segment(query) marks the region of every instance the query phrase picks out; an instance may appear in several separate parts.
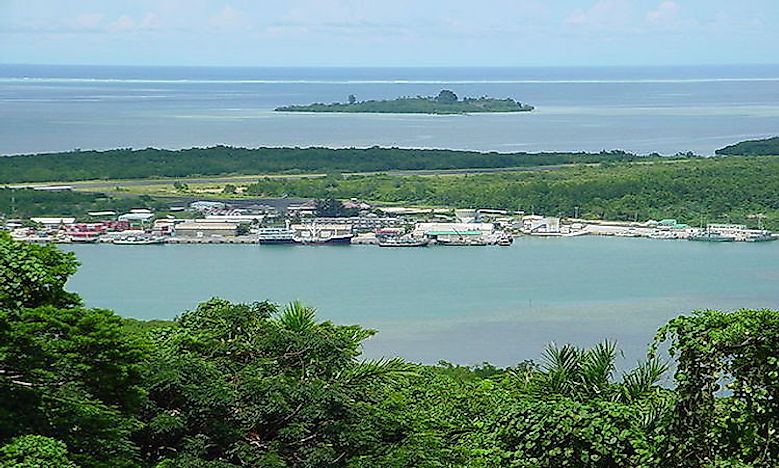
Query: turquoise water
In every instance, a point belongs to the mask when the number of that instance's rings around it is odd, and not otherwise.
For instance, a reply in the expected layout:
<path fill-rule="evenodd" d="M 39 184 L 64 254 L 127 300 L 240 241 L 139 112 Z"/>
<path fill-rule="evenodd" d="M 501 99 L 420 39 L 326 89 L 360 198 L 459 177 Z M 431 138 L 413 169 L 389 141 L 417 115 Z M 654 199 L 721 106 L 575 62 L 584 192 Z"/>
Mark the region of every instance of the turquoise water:
<path fill-rule="evenodd" d="M 543 239 L 522 237 L 511 247 L 433 247 L 421 249 L 384 249 L 371 246 L 323 246 L 191 245 L 138 246 L 86 245 L 64 247 L 75 252 L 83 265 L 67 286 L 81 294 L 89 306 L 110 308 L 126 316 L 148 319 L 169 319 L 210 297 L 221 296 L 235 301 L 270 300 L 283 303 L 297 298 L 318 308 L 320 318 L 340 323 L 358 323 L 381 331 L 364 346 L 368 356 L 399 355 L 416 361 L 433 362 L 443 359 L 463 363 L 491 362 L 506 365 L 537 357 L 545 344 L 551 341 L 589 345 L 607 337 L 619 341 L 629 363 L 642 356 L 656 328 L 673 316 L 700 308 L 779 307 L 779 242 L 762 244 L 714 244 L 622 238 Z"/>

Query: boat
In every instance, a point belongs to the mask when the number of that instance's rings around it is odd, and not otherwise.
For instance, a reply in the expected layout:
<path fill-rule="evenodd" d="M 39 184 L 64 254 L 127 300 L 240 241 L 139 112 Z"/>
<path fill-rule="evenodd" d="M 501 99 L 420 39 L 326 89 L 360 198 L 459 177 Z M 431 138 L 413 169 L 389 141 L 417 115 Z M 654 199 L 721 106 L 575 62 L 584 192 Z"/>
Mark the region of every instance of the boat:
<path fill-rule="evenodd" d="M 744 240 L 746 242 L 763 242 L 774 241 L 779 239 L 777 236 L 767 231 L 763 231 L 765 232 L 754 233 L 747 236 Z"/>
<path fill-rule="evenodd" d="M 488 242 L 481 238 L 461 238 L 455 239 L 440 239 L 436 241 L 437 245 L 448 246 L 487 246 Z"/>
<path fill-rule="evenodd" d="M 158 237 L 148 236 L 128 236 L 114 239 L 112 243 L 116 245 L 152 245 L 163 244 L 167 241 L 165 238 L 157 236 Z"/>
<path fill-rule="evenodd" d="M 383 238 L 378 241 L 378 245 L 381 247 L 424 247 L 429 245 L 430 240 L 426 238 L 396 237 L 386 237 L 388 238 Z"/>
<path fill-rule="evenodd" d="M 97 236 L 74 236 L 72 235 L 68 237 L 70 242 L 73 243 L 88 244 L 92 244 L 97 242 L 98 238 Z"/>
<path fill-rule="evenodd" d="M 305 224 L 301 225 L 295 225 L 292 227 L 295 233 L 293 237 L 294 242 L 304 245 L 330 245 L 334 244 L 339 245 L 349 245 L 354 236 L 351 225 L 328 225 Z"/>
<path fill-rule="evenodd" d="M 294 231 L 288 228 L 263 228 L 258 230 L 258 242 L 263 245 L 284 244 L 291 244 L 295 243 L 294 236 Z"/>
<path fill-rule="evenodd" d="M 688 240 L 692 241 L 709 242 L 734 242 L 736 239 L 733 237 L 724 235 L 711 231 L 701 232 L 702 233 L 693 234 L 688 237 Z"/>
<path fill-rule="evenodd" d="M 511 246 L 513 242 L 513 237 L 509 235 L 505 235 L 498 239 L 497 244 L 497 245 L 502 246 Z"/>

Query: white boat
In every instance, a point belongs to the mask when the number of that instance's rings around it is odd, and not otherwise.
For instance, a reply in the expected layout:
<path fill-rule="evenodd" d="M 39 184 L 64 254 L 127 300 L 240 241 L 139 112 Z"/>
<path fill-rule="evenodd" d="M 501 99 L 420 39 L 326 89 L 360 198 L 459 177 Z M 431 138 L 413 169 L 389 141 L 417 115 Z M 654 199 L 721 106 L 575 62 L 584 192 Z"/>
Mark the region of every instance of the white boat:
<path fill-rule="evenodd" d="M 294 237 L 295 231 L 288 228 L 263 228 L 258 231 L 258 242 L 261 244 L 291 244 L 295 242 Z"/>
<path fill-rule="evenodd" d="M 125 237 L 120 237 L 113 240 L 112 243 L 116 245 L 154 245 L 163 244 L 167 241 L 165 238 L 157 236 L 129 236 Z"/>

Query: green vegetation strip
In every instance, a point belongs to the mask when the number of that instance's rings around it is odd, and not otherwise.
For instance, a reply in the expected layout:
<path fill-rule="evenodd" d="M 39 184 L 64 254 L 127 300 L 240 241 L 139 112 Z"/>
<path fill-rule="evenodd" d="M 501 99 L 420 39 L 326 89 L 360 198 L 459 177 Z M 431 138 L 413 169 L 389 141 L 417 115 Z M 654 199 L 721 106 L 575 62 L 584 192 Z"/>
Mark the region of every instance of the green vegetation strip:
<path fill-rule="evenodd" d="M 611 162 L 644 160 L 648 158 L 619 151 L 596 153 L 485 153 L 466 151 L 385 148 L 347 149 L 309 148 L 239 148 L 219 146 L 208 148 L 195 148 L 180 150 L 144 149 L 140 150 L 122 149 L 103 151 L 81 151 L 0 157 L 0 184 L 96 180 L 107 179 L 180 178 L 226 175 L 247 175 L 285 173 L 299 174 L 345 172 L 372 172 L 398 170 L 424 170 L 550 166 L 565 164 Z"/>
<path fill-rule="evenodd" d="M 357 198 L 382 202 L 397 202 L 466 208 L 474 207 L 516 210 L 554 215 L 573 216 L 577 210 L 580 217 L 614 220 L 639 220 L 673 218 L 694 225 L 704 222 L 740 222 L 755 225 L 755 215 L 764 214 L 767 227 L 779 229 L 779 157 L 703 158 L 686 160 L 681 164 L 602 164 L 595 167 L 579 166 L 550 171 L 490 174 L 433 176 L 425 177 L 357 176 L 352 177 L 332 176 L 324 178 L 292 180 L 263 179 L 248 187 L 247 193 L 254 196 L 290 196 L 314 198 L 335 197 L 341 199 Z"/>

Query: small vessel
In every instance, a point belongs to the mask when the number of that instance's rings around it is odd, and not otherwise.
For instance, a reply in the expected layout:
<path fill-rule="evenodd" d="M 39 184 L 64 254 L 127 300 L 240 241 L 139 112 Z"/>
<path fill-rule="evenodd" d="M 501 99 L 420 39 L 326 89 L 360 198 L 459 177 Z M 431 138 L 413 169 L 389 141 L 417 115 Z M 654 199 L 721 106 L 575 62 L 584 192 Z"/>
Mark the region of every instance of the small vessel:
<path fill-rule="evenodd" d="M 354 234 L 351 225 L 318 225 L 313 223 L 311 224 L 295 225 L 292 227 L 294 231 L 293 240 L 297 243 L 305 245 L 312 245 L 335 244 L 346 245 L 350 244 Z"/>
<path fill-rule="evenodd" d="M 259 243 L 264 245 L 281 244 L 292 244 L 295 242 L 294 237 L 294 230 L 287 228 L 263 228 L 258 231 L 259 236 L 258 241 Z"/>
<path fill-rule="evenodd" d="M 166 242 L 165 238 L 157 236 L 128 236 L 115 239 L 111 242 L 116 245 L 152 245 L 163 244 Z"/>
<path fill-rule="evenodd" d="M 97 236 L 75 236 L 71 235 L 68 240 L 72 243 L 88 244 L 92 244 L 97 242 L 98 238 Z"/>
<path fill-rule="evenodd" d="M 699 233 L 690 235 L 687 239 L 691 241 L 712 242 L 734 242 L 736 239 L 733 237 L 724 235 L 711 231 L 707 231 Z"/>
<path fill-rule="evenodd" d="M 511 246 L 513 242 L 513 237 L 509 235 L 505 235 L 501 237 L 497 240 L 497 245 L 502 246 Z"/>
<path fill-rule="evenodd" d="M 430 241 L 428 238 L 397 237 L 387 237 L 379 240 L 377 244 L 381 247 L 424 247 L 429 245 Z"/>
<path fill-rule="evenodd" d="M 488 242 L 481 238 L 464 238 L 462 237 L 457 239 L 440 239 L 436 241 L 437 245 L 448 246 L 487 246 Z"/>
<path fill-rule="evenodd" d="M 763 242 L 774 241 L 779 239 L 777 236 L 767 231 L 756 233 L 750 234 L 743 240 L 746 242 Z"/>

